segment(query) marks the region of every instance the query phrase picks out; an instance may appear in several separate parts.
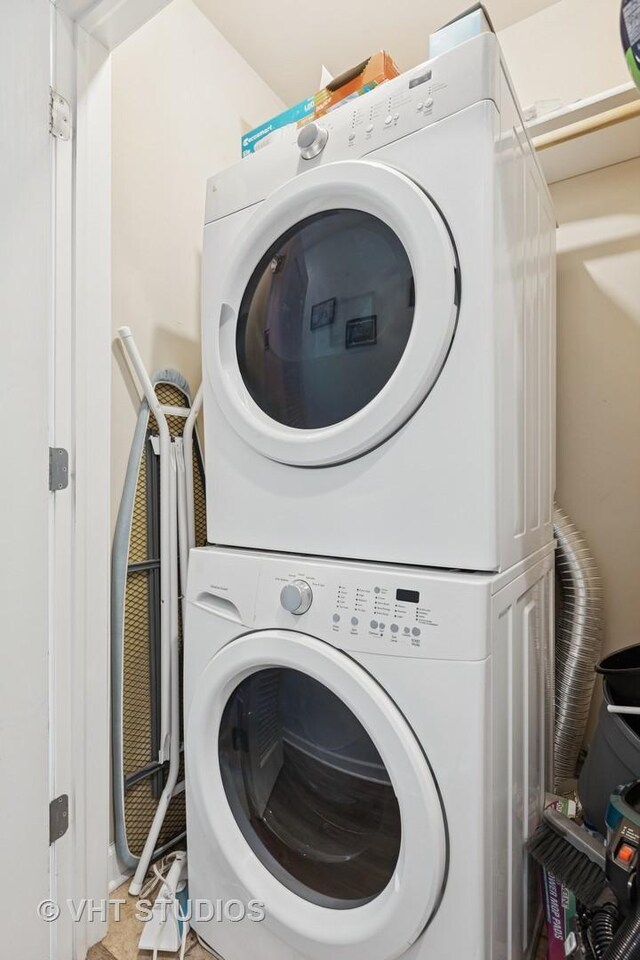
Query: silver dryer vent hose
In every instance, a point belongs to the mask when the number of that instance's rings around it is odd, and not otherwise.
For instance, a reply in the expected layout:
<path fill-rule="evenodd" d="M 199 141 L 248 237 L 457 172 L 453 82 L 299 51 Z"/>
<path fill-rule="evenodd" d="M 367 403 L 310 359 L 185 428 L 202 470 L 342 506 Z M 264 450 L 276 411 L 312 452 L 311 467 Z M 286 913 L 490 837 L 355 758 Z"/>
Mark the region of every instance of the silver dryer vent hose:
<path fill-rule="evenodd" d="M 577 764 L 589 715 L 596 675 L 594 669 L 600 658 L 603 633 L 603 607 L 602 584 L 595 561 L 584 538 L 563 510 L 556 504 L 554 512 L 554 533 L 556 541 L 556 577 L 557 587 L 555 631 L 555 713 L 554 758 L 556 786 L 575 777 Z"/>

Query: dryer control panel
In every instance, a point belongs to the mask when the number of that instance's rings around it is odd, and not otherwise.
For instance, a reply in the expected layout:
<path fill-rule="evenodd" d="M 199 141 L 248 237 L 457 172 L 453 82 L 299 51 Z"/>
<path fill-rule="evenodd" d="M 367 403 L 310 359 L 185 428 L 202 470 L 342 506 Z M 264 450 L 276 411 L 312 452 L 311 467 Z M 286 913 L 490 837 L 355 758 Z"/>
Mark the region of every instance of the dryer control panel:
<path fill-rule="evenodd" d="M 298 128 L 296 124 L 278 129 L 265 139 L 261 149 L 210 178 L 207 184 L 205 224 L 262 201 L 280 186 L 317 165 L 362 157 L 480 102 L 499 103 L 500 51 L 495 35 L 487 33 L 412 69 L 357 98 L 342 102 L 333 110 L 304 127 Z"/>

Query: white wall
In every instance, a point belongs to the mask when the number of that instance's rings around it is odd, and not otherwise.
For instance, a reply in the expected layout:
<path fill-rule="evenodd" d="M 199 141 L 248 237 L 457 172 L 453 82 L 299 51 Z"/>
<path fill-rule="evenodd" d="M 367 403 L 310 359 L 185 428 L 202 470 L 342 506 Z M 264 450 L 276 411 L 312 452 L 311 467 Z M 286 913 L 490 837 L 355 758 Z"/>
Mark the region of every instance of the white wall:
<path fill-rule="evenodd" d="M 558 222 L 558 396 L 557 493 L 559 501 L 588 538 L 605 582 L 605 653 L 640 641 L 640 158 L 557 183 L 552 188 Z"/>
<path fill-rule="evenodd" d="M 176 0 L 113 52 L 112 61 L 112 270 L 113 332 L 122 324 L 130 325 L 150 372 L 171 364 L 185 374 L 195 390 L 200 378 L 200 263 L 206 177 L 239 159 L 241 133 L 282 109 L 284 105 L 190 0 Z M 136 410 L 118 363 L 114 361 L 112 389 L 112 519 L 115 523 L 135 420 Z"/>
<path fill-rule="evenodd" d="M 526 107 L 538 101 L 558 99 L 566 105 L 577 99 L 590 97 L 616 86 L 627 83 L 631 80 L 624 58 L 619 29 L 620 0 L 560 0 L 540 12 L 501 31 L 499 36 L 521 104 Z"/>

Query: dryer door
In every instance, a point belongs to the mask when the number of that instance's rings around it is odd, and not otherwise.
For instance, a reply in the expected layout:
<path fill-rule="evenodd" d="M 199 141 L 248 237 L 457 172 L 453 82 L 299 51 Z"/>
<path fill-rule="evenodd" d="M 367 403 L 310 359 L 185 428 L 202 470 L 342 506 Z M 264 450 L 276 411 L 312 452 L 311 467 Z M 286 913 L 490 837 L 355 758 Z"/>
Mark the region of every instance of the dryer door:
<path fill-rule="evenodd" d="M 202 331 L 208 374 L 221 409 L 240 436 L 257 451 L 271 459 L 299 466 L 331 465 L 353 459 L 378 445 L 400 428 L 423 402 L 443 368 L 453 338 L 458 312 L 459 275 L 453 243 L 439 210 L 415 183 L 394 169 L 370 160 L 336 162 L 303 174 L 273 193 L 253 214 L 246 237 L 233 252 L 220 251 L 221 297 L 207 308 Z"/>
<path fill-rule="evenodd" d="M 406 720 L 379 684 L 351 658 L 321 641 L 289 631 L 253 632 L 227 645 L 209 662 L 196 689 L 187 724 L 188 790 L 197 816 L 211 840 L 210 861 L 236 876 L 248 896 L 265 903 L 266 922 L 278 937 L 306 957 L 387 960 L 399 956 L 423 931 L 439 905 L 446 878 L 447 836 L 440 796 L 429 763 Z"/>

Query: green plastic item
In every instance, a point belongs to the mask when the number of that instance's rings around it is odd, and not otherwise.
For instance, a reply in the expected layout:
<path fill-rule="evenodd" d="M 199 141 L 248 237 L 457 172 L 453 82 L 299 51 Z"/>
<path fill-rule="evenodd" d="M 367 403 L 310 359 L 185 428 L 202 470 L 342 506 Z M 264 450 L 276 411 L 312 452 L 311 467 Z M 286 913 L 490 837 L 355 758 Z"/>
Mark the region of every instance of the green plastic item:
<path fill-rule="evenodd" d="M 640 90 L 640 0 L 622 0 L 620 25 L 622 42 L 625 55 L 631 75 L 636 85 Z"/>

